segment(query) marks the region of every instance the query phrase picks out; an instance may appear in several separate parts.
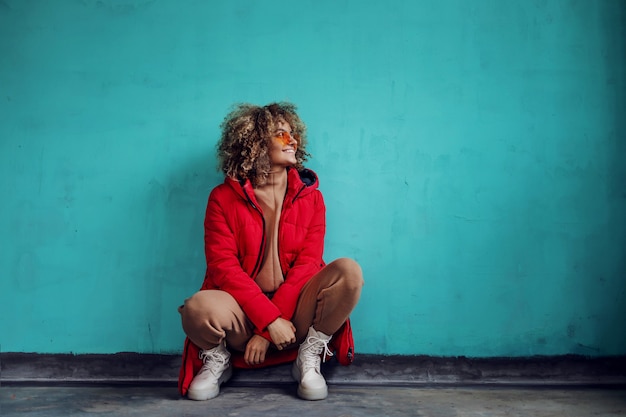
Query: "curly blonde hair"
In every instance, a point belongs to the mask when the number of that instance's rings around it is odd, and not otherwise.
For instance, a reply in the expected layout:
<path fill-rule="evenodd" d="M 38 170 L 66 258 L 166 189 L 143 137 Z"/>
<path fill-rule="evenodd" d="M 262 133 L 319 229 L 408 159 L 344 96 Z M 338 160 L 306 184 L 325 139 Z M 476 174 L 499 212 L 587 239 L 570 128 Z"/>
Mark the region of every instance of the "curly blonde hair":
<path fill-rule="evenodd" d="M 297 107 L 293 103 L 283 102 L 279 103 L 272 103 L 262 107 L 250 104 L 237 104 L 234 108 L 225 118 L 220 127 L 222 131 L 217 147 L 218 167 L 226 176 L 241 181 L 250 180 L 254 188 L 266 184 L 271 168 L 269 156 L 269 142 L 272 138 L 279 122 L 283 120 L 291 126 L 293 136 L 298 138 L 298 144 L 295 156 L 297 162 L 293 167 L 299 170 L 303 169 L 303 164 L 310 156 L 306 150 L 306 127 L 296 112 Z"/>

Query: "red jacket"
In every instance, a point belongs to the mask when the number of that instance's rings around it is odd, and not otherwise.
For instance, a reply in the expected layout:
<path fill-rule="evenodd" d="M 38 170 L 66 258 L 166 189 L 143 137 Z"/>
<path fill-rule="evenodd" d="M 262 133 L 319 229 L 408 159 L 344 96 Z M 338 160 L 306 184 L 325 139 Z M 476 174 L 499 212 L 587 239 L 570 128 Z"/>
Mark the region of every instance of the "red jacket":
<path fill-rule="evenodd" d="M 300 290 L 308 280 L 324 266 L 323 255 L 325 228 L 325 206 L 315 173 L 309 170 L 300 172 L 289 168 L 286 194 L 279 222 L 278 248 L 281 267 L 285 279 L 270 301 L 253 280 L 260 270 L 266 243 L 263 213 L 256 199 L 251 183 L 247 180 L 243 185 L 228 177 L 224 183 L 214 189 L 210 195 L 205 218 L 205 249 L 207 268 L 202 289 L 221 289 L 232 295 L 259 332 L 269 339 L 265 328 L 278 317 L 290 320 L 294 312 Z"/>
<path fill-rule="evenodd" d="M 279 234 L 278 239 L 280 264 L 285 279 L 273 296 L 271 300 L 264 294 L 254 280 L 261 267 L 266 241 L 263 213 L 256 199 L 251 183 L 247 181 L 242 184 L 235 180 L 228 178 L 211 192 L 206 210 L 205 225 L 205 251 L 207 267 L 202 289 L 220 289 L 232 295 L 255 326 L 255 332 L 271 341 L 266 327 L 278 317 L 291 320 L 294 312 L 300 291 L 306 282 L 326 264 L 322 260 L 325 230 L 325 206 L 322 195 L 318 188 L 317 174 L 309 170 L 298 171 L 290 168 L 288 172 L 287 192 L 284 201 L 279 222 Z M 186 339 L 178 390 L 184 395 L 189 384 L 201 365 L 197 355 L 199 349 Z M 348 359 L 338 358 L 345 364 L 352 361 L 353 353 L 351 328 L 349 322 L 338 333 L 335 349 L 346 353 Z M 269 365 L 294 360 L 298 350 L 274 351 L 274 357 L 268 356 L 264 365 Z M 234 366 L 246 366 L 240 358 L 233 357 Z"/>

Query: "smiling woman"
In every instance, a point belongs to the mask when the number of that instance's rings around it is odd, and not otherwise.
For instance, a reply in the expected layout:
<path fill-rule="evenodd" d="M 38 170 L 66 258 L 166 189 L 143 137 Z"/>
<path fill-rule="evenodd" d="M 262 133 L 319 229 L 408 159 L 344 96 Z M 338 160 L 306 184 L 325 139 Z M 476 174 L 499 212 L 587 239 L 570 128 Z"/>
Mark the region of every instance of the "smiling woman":
<path fill-rule="evenodd" d="M 295 165 L 297 161 L 295 156 L 298 146 L 297 134 L 292 134 L 290 125 L 282 118 L 277 121 L 277 130 L 274 135 L 272 140 L 269 145 L 269 153 L 270 163 L 275 170 L 280 171 L 287 167 Z"/>
<path fill-rule="evenodd" d="M 320 369 L 321 359 L 335 350 L 341 363 L 350 364 L 354 352 L 349 316 L 359 300 L 363 281 L 361 268 L 354 260 L 343 258 L 326 265 L 323 259 L 325 228 L 325 206 L 316 174 L 302 165 L 308 156 L 306 149 L 306 129 L 292 103 L 275 103 L 265 106 L 239 105 L 224 120 L 218 150 L 219 164 L 227 179 L 210 193 L 205 220 L 205 249 L 207 268 L 202 288 L 179 308 L 183 328 L 187 336 L 179 382 L 180 393 L 194 400 L 208 400 L 218 395 L 220 385 L 232 376 L 231 355 L 240 359 L 236 364 L 246 367 L 256 367 L 293 361 L 292 376 L 299 382 L 298 395 L 306 400 L 318 400 L 327 397 L 327 386 Z"/>
<path fill-rule="evenodd" d="M 271 163 L 269 153 L 269 146 L 273 137 L 280 137 L 284 145 L 290 144 L 281 138 L 286 133 L 296 139 L 297 147 L 295 154 L 295 161 L 290 165 L 298 171 L 305 169 L 303 165 L 310 156 L 306 150 L 307 143 L 306 126 L 296 112 L 296 106 L 290 103 L 273 103 L 263 107 L 247 104 L 239 104 L 226 117 L 221 126 L 222 133 L 218 147 L 218 157 L 221 169 L 227 177 L 243 180 L 249 180 L 254 188 L 264 184 L 271 170 Z"/>

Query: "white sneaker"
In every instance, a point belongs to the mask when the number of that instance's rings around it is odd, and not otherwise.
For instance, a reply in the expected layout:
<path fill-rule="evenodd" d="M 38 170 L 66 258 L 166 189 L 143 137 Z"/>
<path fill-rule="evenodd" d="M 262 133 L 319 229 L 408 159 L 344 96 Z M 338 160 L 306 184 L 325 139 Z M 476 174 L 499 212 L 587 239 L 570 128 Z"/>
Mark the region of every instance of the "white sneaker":
<path fill-rule="evenodd" d="M 320 367 L 321 355 L 333 355 L 328 348 L 328 343 L 332 337 L 316 331 L 313 327 L 310 327 L 305 341 L 300 345 L 297 358 L 292 368 L 292 377 L 300 383 L 297 392 L 299 397 L 306 400 L 321 400 L 326 398 L 328 394 L 326 382 L 320 371 Z"/>
<path fill-rule="evenodd" d="M 223 342 L 221 344 L 209 350 L 200 350 L 199 357 L 204 363 L 202 367 L 191 383 L 188 390 L 187 395 L 189 399 L 199 401 L 208 400 L 216 397 L 219 393 L 220 385 L 228 380 L 232 375 L 232 368 L 230 362 L 230 353 L 226 348 Z"/>

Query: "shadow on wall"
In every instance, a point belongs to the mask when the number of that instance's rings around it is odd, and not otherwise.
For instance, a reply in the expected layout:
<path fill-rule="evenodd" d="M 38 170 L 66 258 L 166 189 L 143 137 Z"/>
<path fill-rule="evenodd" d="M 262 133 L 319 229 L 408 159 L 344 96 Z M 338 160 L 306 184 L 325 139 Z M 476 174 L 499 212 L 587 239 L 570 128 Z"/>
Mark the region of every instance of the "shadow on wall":
<path fill-rule="evenodd" d="M 610 136 L 611 140 L 609 170 L 608 174 L 609 182 L 608 196 L 611 200 L 607 228 L 612 235 L 611 240 L 617 243 L 612 247 L 615 252 L 609 255 L 617 262 L 615 271 L 607 271 L 607 275 L 616 277 L 618 287 L 611 292 L 616 297 L 615 304 L 617 308 L 616 314 L 602 321 L 603 325 L 599 337 L 601 341 L 608 340 L 616 340 L 617 350 L 621 342 L 619 336 L 615 339 L 614 328 L 610 323 L 614 321 L 620 324 L 618 328 L 626 326 L 626 280 L 620 278 L 626 276 L 626 164 L 624 164 L 624 155 L 626 155 L 626 142 L 623 137 L 626 133 L 626 120 L 623 116 L 626 112 L 626 93 L 623 88 L 626 81 L 626 75 L 620 74 L 622 88 L 617 88 L 613 114 L 614 126 Z M 606 276 L 599 276 L 599 285 L 604 286 Z M 622 46 L 620 56 L 626 56 L 626 48 Z M 622 27 L 619 39 L 623 39 L 626 32 Z"/>
<path fill-rule="evenodd" d="M 178 351 L 182 348 L 183 338 L 177 307 L 187 298 L 200 288 L 203 280 L 205 269 L 203 226 L 206 204 L 210 191 L 224 180 L 222 173 L 217 171 L 215 149 L 176 163 L 164 183 L 155 177 L 149 181 L 145 197 L 146 211 L 146 235 L 151 240 L 146 243 L 144 260 L 136 274 L 137 281 L 143 283 L 142 293 L 144 297 L 141 323 L 147 323 L 143 330 L 141 351 L 149 351 L 155 353 Z"/>
<path fill-rule="evenodd" d="M 623 70 L 625 63 L 622 57 L 626 56 L 626 43 L 617 41 L 626 37 L 626 30 L 623 26 L 607 26 L 605 36 L 615 49 L 613 55 L 619 61 L 609 66 L 606 82 L 614 87 L 610 94 L 607 118 L 608 128 L 607 133 L 609 154 L 607 155 L 608 169 L 606 173 L 608 205 L 609 209 L 605 230 L 589 242 L 589 248 L 595 248 L 598 240 L 607 239 L 607 243 L 601 246 L 611 248 L 610 253 L 604 253 L 606 261 L 602 263 L 603 267 L 596 271 L 595 288 L 601 291 L 597 294 L 584 294 L 587 299 L 594 295 L 602 299 L 607 294 L 611 294 L 611 299 L 605 299 L 600 303 L 606 308 L 601 312 L 602 316 L 596 322 L 601 324 L 595 328 L 597 344 L 607 347 L 612 345 L 616 352 L 623 348 L 623 335 L 615 334 L 615 329 L 626 327 L 626 280 L 622 279 L 626 274 L 626 166 L 623 159 L 626 154 L 626 142 L 623 137 L 626 133 L 626 120 L 623 116 L 626 111 L 626 93 L 624 89 L 626 78 Z M 620 13 L 622 17 L 626 17 L 626 9 L 621 8 Z M 613 288 L 606 290 L 607 285 Z"/>

